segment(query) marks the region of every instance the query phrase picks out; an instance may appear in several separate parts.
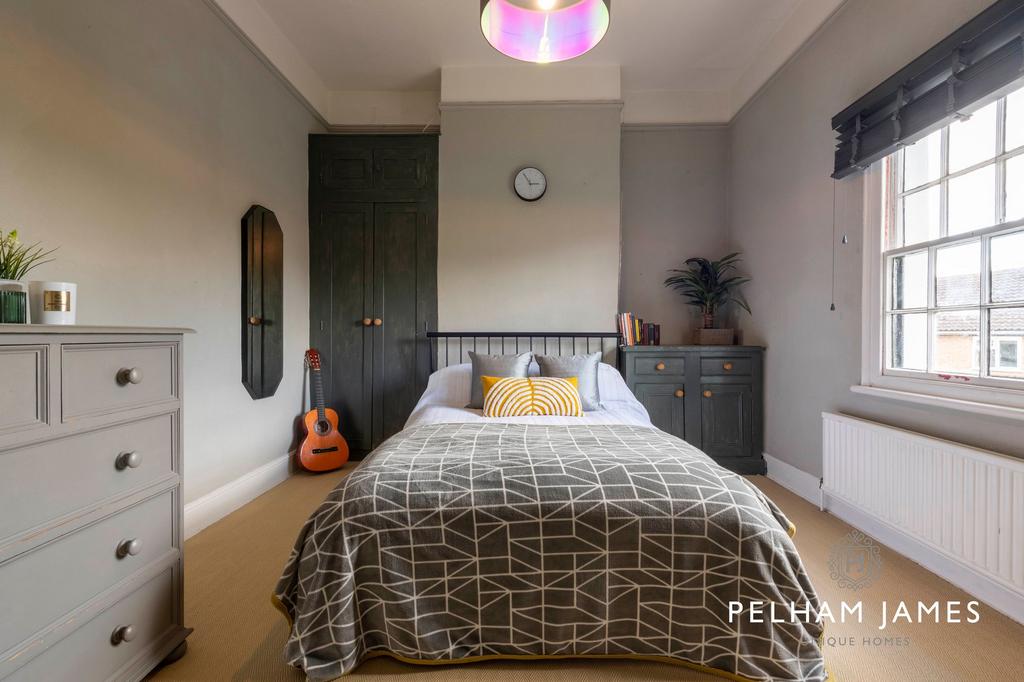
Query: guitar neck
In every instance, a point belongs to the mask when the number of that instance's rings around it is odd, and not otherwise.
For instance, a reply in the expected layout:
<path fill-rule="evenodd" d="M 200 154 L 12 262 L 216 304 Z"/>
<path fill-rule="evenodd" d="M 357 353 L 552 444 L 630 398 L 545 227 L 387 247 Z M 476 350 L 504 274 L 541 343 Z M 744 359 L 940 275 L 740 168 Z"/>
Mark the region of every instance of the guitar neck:
<path fill-rule="evenodd" d="M 313 369 L 311 372 L 311 387 L 312 401 L 318 415 L 318 420 L 322 421 L 326 420 L 325 404 L 322 378 L 320 369 Z"/>

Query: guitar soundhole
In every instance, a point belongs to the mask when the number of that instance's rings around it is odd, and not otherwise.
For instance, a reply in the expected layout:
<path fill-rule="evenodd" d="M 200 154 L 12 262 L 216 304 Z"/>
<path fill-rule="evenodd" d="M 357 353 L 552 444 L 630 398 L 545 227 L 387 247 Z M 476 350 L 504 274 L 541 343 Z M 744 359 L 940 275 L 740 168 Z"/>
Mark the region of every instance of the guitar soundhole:
<path fill-rule="evenodd" d="M 318 421 L 315 427 L 316 432 L 319 434 L 325 434 L 329 432 L 330 428 L 330 424 L 326 421 Z"/>

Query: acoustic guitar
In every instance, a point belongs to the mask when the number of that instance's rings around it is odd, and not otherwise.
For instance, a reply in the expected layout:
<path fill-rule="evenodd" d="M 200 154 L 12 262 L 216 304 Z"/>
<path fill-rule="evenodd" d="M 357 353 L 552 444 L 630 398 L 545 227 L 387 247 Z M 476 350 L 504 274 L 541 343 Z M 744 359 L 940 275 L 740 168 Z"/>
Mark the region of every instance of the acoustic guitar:
<path fill-rule="evenodd" d="M 339 418 L 335 411 L 324 406 L 320 355 L 316 349 L 308 349 L 305 355 L 307 365 L 310 371 L 311 401 L 314 407 L 303 418 L 306 434 L 299 451 L 299 463 L 304 469 L 314 472 L 323 472 L 337 469 L 346 463 L 349 457 L 349 446 L 338 430 Z"/>

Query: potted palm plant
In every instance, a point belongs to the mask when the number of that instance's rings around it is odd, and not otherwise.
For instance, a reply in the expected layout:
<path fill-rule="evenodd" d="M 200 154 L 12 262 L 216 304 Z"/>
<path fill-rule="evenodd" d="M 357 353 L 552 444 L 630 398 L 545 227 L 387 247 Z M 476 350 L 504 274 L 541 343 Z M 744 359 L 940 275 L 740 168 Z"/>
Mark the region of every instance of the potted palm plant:
<path fill-rule="evenodd" d="M 19 241 L 17 229 L 6 233 L 0 229 L 0 322 L 24 322 L 28 320 L 28 287 L 22 280 L 33 268 L 53 260 L 47 258 L 55 250 L 45 250 L 38 244 L 23 244 Z"/>
<path fill-rule="evenodd" d="M 733 329 L 715 329 L 715 314 L 723 307 L 731 303 L 750 313 L 750 307 L 738 288 L 751 280 L 736 273 L 736 265 L 741 261 L 739 253 L 734 252 L 714 261 L 703 258 L 689 258 L 684 262 L 685 268 L 669 270 L 671 274 L 664 282 L 665 286 L 677 290 L 686 300 L 687 304 L 698 308 L 702 315 L 702 327 L 694 333 L 694 343 L 702 345 L 725 345 L 734 343 L 735 334 Z"/>

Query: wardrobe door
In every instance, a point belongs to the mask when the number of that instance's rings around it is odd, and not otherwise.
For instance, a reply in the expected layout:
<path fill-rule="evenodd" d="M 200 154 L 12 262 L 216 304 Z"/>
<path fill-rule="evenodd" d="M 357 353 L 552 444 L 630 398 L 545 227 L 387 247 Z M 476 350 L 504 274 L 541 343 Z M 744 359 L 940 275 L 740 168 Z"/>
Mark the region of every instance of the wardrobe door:
<path fill-rule="evenodd" d="M 314 328 L 313 343 L 326 357 L 323 375 L 328 406 L 338 412 L 341 432 L 353 450 L 370 450 L 373 446 L 372 397 L 373 279 L 373 205 L 366 203 L 327 204 L 321 211 L 319 225 L 314 224 L 310 242 L 312 268 L 311 281 L 316 294 L 311 296 L 312 320 L 321 320 L 321 329 Z"/>
<path fill-rule="evenodd" d="M 420 350 L 423 327 L 428 313 L 421 304 L 421 284 L 424 278 L 420 256 L 428 239 L 430 214 L 419 204 L 395 203 L 379 203 L 374 206 L 374 419 L 374 446 L 401 430 L 425 387 L 425 368 Z"/>

